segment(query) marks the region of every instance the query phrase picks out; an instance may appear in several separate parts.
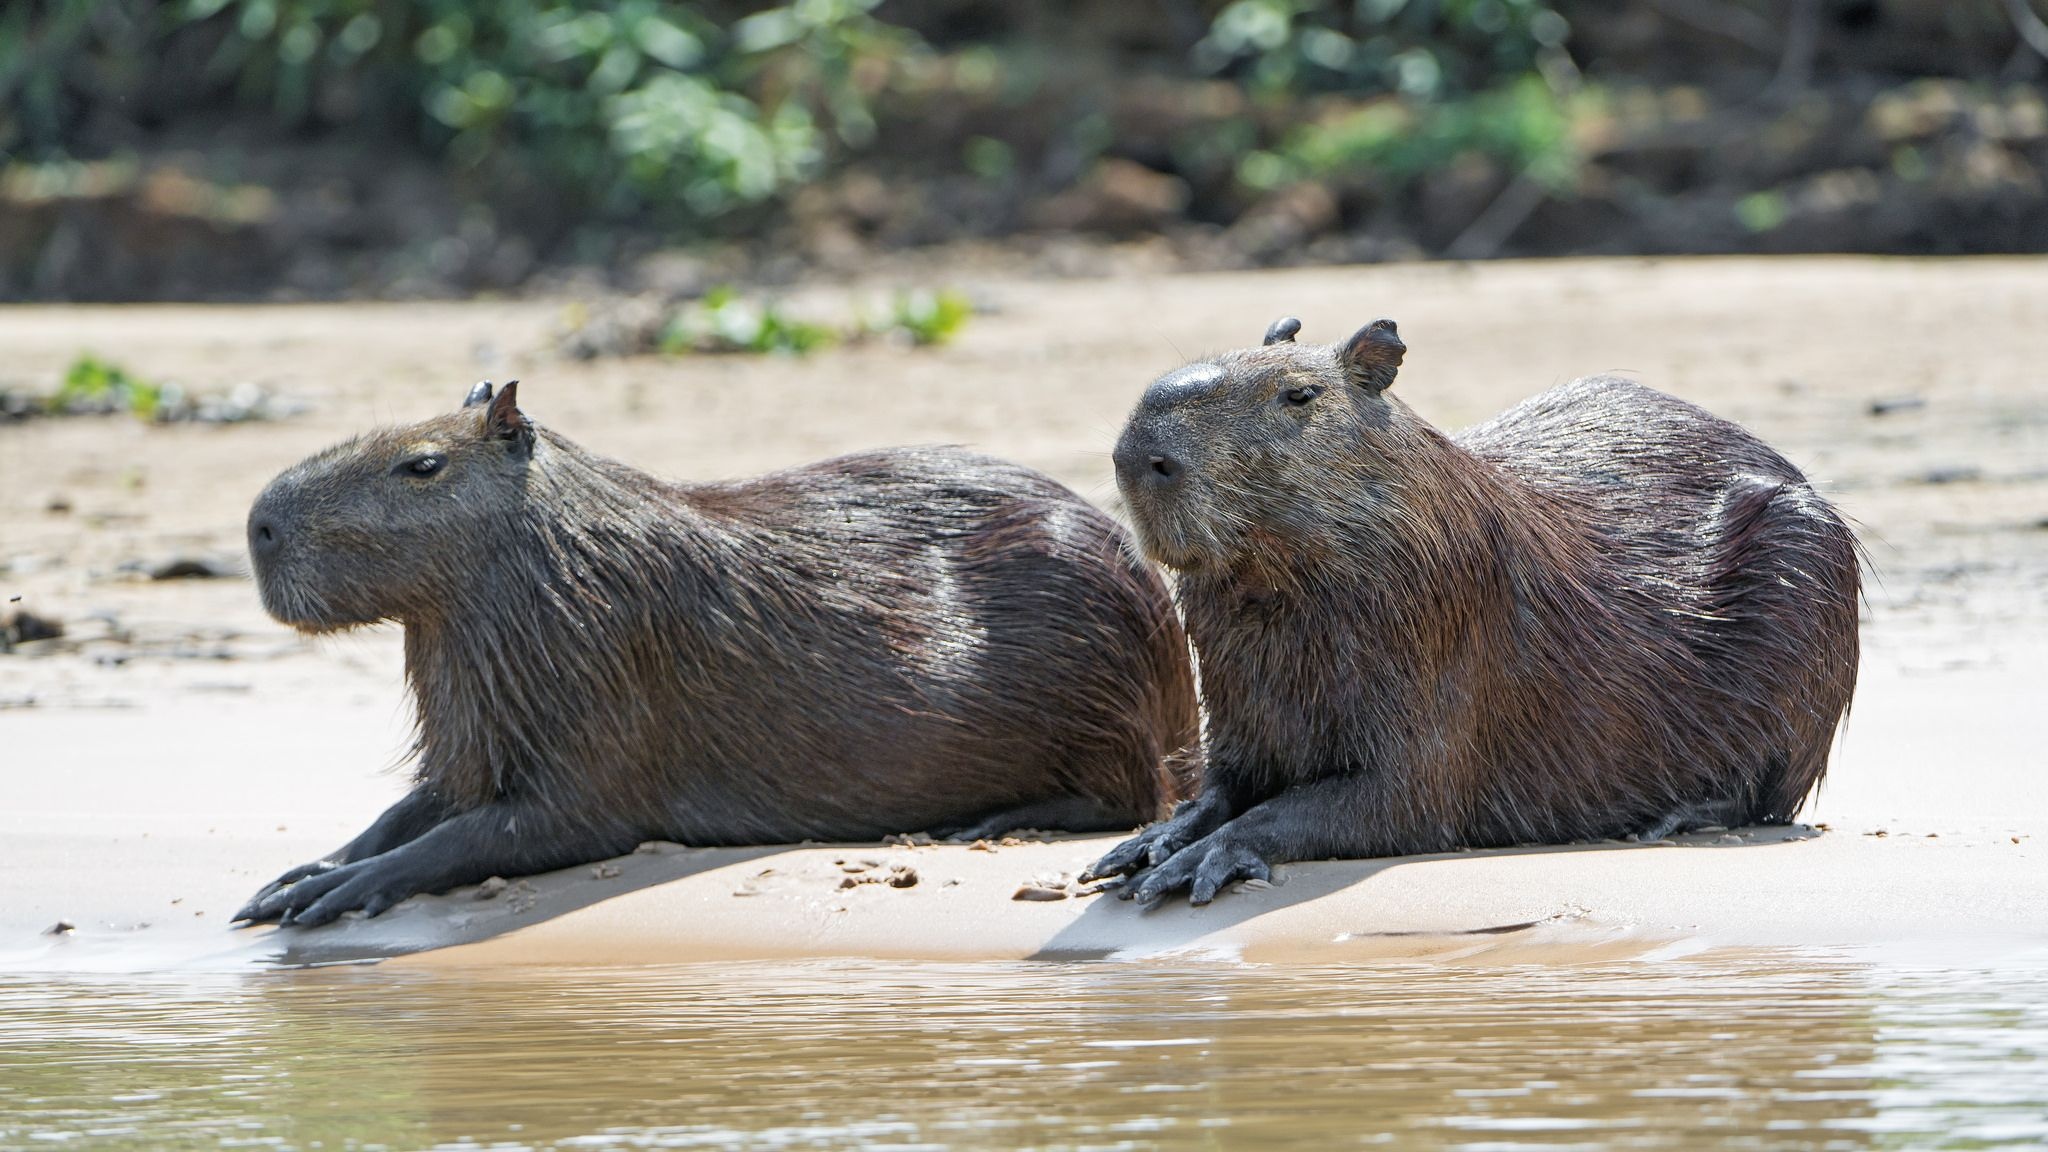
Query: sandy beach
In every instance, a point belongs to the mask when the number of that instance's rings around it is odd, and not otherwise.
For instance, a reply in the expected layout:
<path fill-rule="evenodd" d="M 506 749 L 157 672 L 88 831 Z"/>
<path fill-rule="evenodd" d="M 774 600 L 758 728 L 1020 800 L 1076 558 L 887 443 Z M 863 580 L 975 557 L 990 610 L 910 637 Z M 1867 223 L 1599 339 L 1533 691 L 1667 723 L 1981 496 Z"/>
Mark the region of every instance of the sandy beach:
<path fill-rule="evenodd" d="M 0 655 L 0 970 L 129 972 L 383 958 L 418 966 L 595 965 L 820 957 L 962 960 L 1176 956 L 1294 962 L 1430 958 L 1539 963 L 1788 946 L 1890 956 L 2036 954 L 2048 948 L 2048 763 L 2040 738 L 2048 659 L 2048 261 L 1824 259 L 1424 265 L 1070 282 L 985 278 L 963 283 L 983 307 L 956 343 L 930 351 L 865 346 L 808 357 L 563 361 L 548 349 L 563 303 L 0 309 L 6 378 L 44 382 L 84 351 L 205 391 L 252 382 L 307 407 L 290 420 L 225 427 L 147 427 L 121 416 L 0 426 L 0 603 L 63 623 L 66 635 Z M 355 430 L 452 408 L 473 379 L 519 377 L 526 411 L 583 444 L 668 477 L 729 477 L 877 444 L 960 442 L 1046 470 L 1097 502 L 1112 502 L 1107 448 L 1141 387 L 1189 353 L 1252 342 L 1281 313 L 1301 315 L 1306 339 L 1330 339 L 1377 315 L 1395 316 L 1410 347 L 1399 394 L 1437 424 L 1455 429 L 1573 375 L 1622 370 L 1748 425 L 1808 471 L 1856 522 L 1871 559 L 1860 690 L 1825 786 L 1794 828 L 1695 834 L 1672 846 L 1606 845 L 1286 866 L 1273 887 L 1146 913 L 1071 883 L 1111 838 L 971 846 L 835 845 L 711 851 L 656 844 L 613 863 L 536 877 L 483 900 L 464 889 L 316 931 L 230 930 L 226 917 L 264 880 L 349 838 L 402 791 L 407 722 L 395 628 L 311 642 L 264 618 L 247 578 L 151 580 L 146 571 L 178 557 L 238 566 L 247 503 L 281 467 Z M 914 886 L 863 882 L 912 868 Z M 1063 898 L 1013 900 L 1034 884 Z"/>

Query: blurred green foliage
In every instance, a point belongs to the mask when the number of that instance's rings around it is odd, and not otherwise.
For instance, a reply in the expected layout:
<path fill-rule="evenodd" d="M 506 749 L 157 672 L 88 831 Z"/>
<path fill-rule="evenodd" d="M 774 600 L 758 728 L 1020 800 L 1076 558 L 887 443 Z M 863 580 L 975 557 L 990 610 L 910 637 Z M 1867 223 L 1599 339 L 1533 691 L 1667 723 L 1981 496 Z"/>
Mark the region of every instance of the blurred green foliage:
<path fill-rule="evenodd" d="M 1399 101 L 1379 102 L 1292 130 L 1275 149 L 1252 151 L 1239 163 L 1239 177 L 1250 187 L 1267 188 L 1303 179 L 1366 171 L 1396 185 L 1453 163 L 1460 155 L 1474 153 L 1492 158 L 1557 190 L 1570 184 L 1577 160 L 1570 132 L 1570 108 L 1540 78 L 1526 77 L 1510 84 L 1463 98 L 1422 105 Z"/>
<path fill-rule="evenodd" d="M 640 0 L 184 0 L 187 21 L 222 21 L 231 27 L 214 65 L 233 73 L 243 94 L 269 98 L 286 117 L 306 116 L 319 86 L 369 78 L 395 82 L 418 107 L 422 136 L 470 169 L 533 161 L 558 182 L 585 188 L 608 210 L 680 205 L 699 216 L 712 216 L 771 196 L 815 169 L 833 140 L 857 146 L 870 140 L 875 126 L 859 73 L 862 61 L 908 50 L 915 41 L 869 15 L 878 0 L 805 0 L 766 9 L 721 30 L 696 5 Z"/>
<path fill-rule="evenodd" d="M 46 401 L 47 410 L 53 414 L 128 412 L 145 421 L 155 420 L 163 395 L 160 386 L 136 376 L 121 366 L 88 354 L 78 356 L 67 370 L 58 388 Z"/>
<path fill-rule="evenodd" d="M 1435 101 L 1495 86 L 1503 79 L 1533 70 L 1545 52 L 1561 49 L 1569 33 L 1569 22 L 1544 0 L 1233 0 L 1215 16 L 1207 36 L 1194 47 L 1194 65 L 1211 73 L 1239 71 L 1255 91 L 1274 93 L 1386 91 L 1421 101 Z"/>
<path fill-rule="evenodd" d="M 838 344 L 876 339 L 897 340 L 917 347 L 945 344 L 965 326 L 974 311 L 968 297 L 954 289 L 920 289 L 893 294 L 879 307 L 867 309 L 849 325 L 835 326 L 799 318 L 775 300 L 746 297 L 730 286 L 718 286 L 698 300 L 681 305 L 665 322 L 656 344 L 664 353 L 773 353 L 801 355 Z"/>
<path fill-rule="evenodd" d="M 1235 0 L 1223 8 L 1194 52 L 1195 64 L 1212 72 L 1236 72 L 1257 93 L 1271 98 L 1316 93 L 1381 94 L 1386 97 L 1292 129 L 1274 147 L 1248 149 L 1237 164 L 1237 177 L 1250 188 L 1266 189 L 1302 180 L 1366 173 L 1396 188 L 1467 153 L 1481 154 L 1558 190 L 1571 183 L 1576 164 L 1567 94 L 1576 75 L 1563 51 L 1570 24 L 1550 3 L 1533 0 Z"/>
<path fill-rule="evenodd" d="M 870 330 L 884 334 L 901 333 L 917 346 L 937 345 L 949 341 L 966 323 L 973 311 L 972 304 L 964 294 L 954 290 L 917 289 L 898 293 L 892 298 L 890 308 L 879 324 L 870 323 Z"/>
<path fill-rule="evenodd" d="M 792 317 L 777 302 L 748 299 L 729 286 L 720 286 L 675 313 L 659 337 L 659 347 L 665 353 L 780 353 L 800 355 L 837 343 L 839 335 L 830 327 Z"/>
<path fill-rule="evenodd" d="M 16 0 L 0 7 L 0 160 L 60 159 L 82 89 L 118 106 L 174 41 L 203 62 L 196 85 L 214 98 L 300 128 L 382 116 L 483 189 L 509 182 L 561 192 L 566 212 L 698 224 L 771 199 L 876 140 L 892 79 L 932 52 L 917 33 L 876 15 L 880 0 L 797 0 L 766 6 L 676 0 Z M 1473 152 L 1562 189 L 1573 174 L 1569 24 L 1549 0 L 1231 0 L 1203 5 L 1207 29 L 1170 71 L 1234 80 L 1260 102 L 1312 112 L 1299 121 L 1250 114 L 1201 132 L 1243 187 L 1256 192 L 1299 180 L 1362 176 L 1395 187 Z M 1057 92 L 1057 78 L 995 39 L 951 45 L 959 98 L 984 90 L 1013 105 L 1017 85 Z M 996 185 L 1033 177 L 1020 137 L 975 134 L 932 159 Z M 1100 107 L 1071 110 L 1058 138 L 1086 159 L 1117 149 L 1110 117 Z"/>
<path fill-rule="evenodd" d="M 410 119 L 420 140 L 460 168 L 491 177 L 515 171 L 583 192 L 591 207 L 615 214 L 672 207 L 703 218 L 768 198 L 813 172 L 835 147 L 865 145 L 876 131 L 871 105 L 882 63 L 919 47 L 916 38 L 871 16 L 877 0 L 802 0 L 767 8 L 720 27 L 700 4 L 645 0 L 240 0 L 21 0 L 0 12 L 0 150 L 62 142 L 63 86 L 81 79 L 115 92 L 170 37 L 211 37 L 206 75 L 245 106 L 265 106 L 288 125 L 318 120 L 327 106 L 394 105 Z"/>
<path fill-rule="evenodd" d="M 70 417 L 127 414 L 148 423 L 229 423 L 273 419 L 303 410 L 301 404 L 279 398 L 250 381 L 229 389 L 199 393 L 178 383 L 150 380 L 115 362 L 88 352 L 77 355 L 52 390 L 19 389 L 0 384 L 0 423 L 43 417 Z"/>

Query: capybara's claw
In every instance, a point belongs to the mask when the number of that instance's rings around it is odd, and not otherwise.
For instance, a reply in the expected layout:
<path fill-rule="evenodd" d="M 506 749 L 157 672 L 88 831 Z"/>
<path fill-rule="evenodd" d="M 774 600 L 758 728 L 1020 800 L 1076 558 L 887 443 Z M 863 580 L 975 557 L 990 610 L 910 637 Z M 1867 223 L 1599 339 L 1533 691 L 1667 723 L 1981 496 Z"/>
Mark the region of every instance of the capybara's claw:
<path fill-rule="evenodd" d="M 1150 860 L 1150 843 L 1159 829 L 1155 826 L 1121 843 L 1087 868 L 1080 876 L 1081 882 L 1088 883 L 1107 878 L 1124 876 L 1146 866 Z"/>
<path fill-rule="evenodd" d="M 340 886 L 361 869 L 361 864 L 333 867 L 306 875 L 287 885 L 273 886 L 276 890 L 261 894 L 237 914 L 236 919 L 254 922 L 277 921 L 280 926 L 304 923 L 303 912 L 326 894 Z"/>
<path fill-rule="evenodd" d="M 1268 862 L 1257 853 L 1242 845 L 1226 840 L 1213 844 L 1204 854 L 1196 869 L 1189 893 L 1189 904 L 1196 906 L 1207 905 L 1226 886 L 1238 880 L 1271 880 L 1271 871 Z"/>
<path fill-rule="evenodd" d="M 413 893 L 408 888 L 379 873 L 379 869 L 367 868 L 352 875 L 334 889 L 294 914 L 289 922 L 299 927 L 315 927 L 329 923 L 349 911 L 360 911 L 367 917 L 375 917 Z"/>
<path fill-rule="evenodd" d="M 1144 829 L 1111 850 L 1082 874 L 1083 882 L 1119 875 L 1126 875 L 1159 866 L 1184 848 L 1187 844 L 1210 831 L 1218 821 L 1211 808 L 1203 807 L 1197 802 L 1184 806 L 1171 817 Z"/>
<path fill-rule="evenodd" d="M 331 871 L 339 866 L 334 860 L 322 859 L 297 866 L 286 871 L 257 892 L 231 918 L 231 922 L 263 922 L 277 917 L 275 910 L 266 915 L 262 911 L 267 905 L 274 906 L 274 899 L 279 893 L 309 877 Z"/>
<path fill-rule="evenodd" d="M 1179 850 L 1164 861 L 1125 881 L 1129 893 L 1119 892 L 1122 897 L 1135 900 L 1149 911 L 1175 893 L 1186 889 L 1190 905 L 1199 906 L 1207 904 L 1230 883 L 1246 879 L 1271 880 L 1271 867 L 1263 855 L 1229 833 L 1227 828 Z"/>

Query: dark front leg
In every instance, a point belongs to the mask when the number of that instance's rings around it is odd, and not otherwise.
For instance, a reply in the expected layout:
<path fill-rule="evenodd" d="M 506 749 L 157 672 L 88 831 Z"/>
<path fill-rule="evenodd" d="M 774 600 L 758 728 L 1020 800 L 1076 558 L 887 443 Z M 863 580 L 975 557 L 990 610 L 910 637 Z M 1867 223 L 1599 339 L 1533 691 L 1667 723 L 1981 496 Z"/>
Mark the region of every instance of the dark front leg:
<path fill-rule="evenodd" d="M 238 921 L 266 919 L 254 914 L 256 909 L 279 891 L 308 877 L 328 872 L 340 866 L 381 854 L 419 837 L 451 815 L 452 808 L 425 786 L 419 786 L 389 808 L 367 829 L 352 841 L 326 856 L 288 870 L 258 892 L 233 918 Z"/>
<path fill-rule="evenodd" d="M 421 836 L 384 853 L 308 877 L 273 894 L 254 908 L 253 920 L 279 918 L 281 923 L 308 926 L 323 925 L 347 911 L 360 910 L 372 917 L 416 893 L 436 893 L 493 876 L 527 875 L 623 854 L 642 840 L 639 830 L 619 824 L 592 825 L 525 801 L 505 800 L 453 815 Z"/>
<path fill-rule="evenodd" d="M 1126 883 L 1120 894 L 1151 907 L 1177 891 L 1186 890 L 1193 905 L 1207 904 L 1226 884 L 1243 879 L 1270 879 L 1271 865 L 1305 859 L 1372 857 L 1403 852 L 1400 835 L 1391 828 L 1385 801 L 1388 784 L 1381 774 L 1330 777 L 1292 787 L 1252 807 Z"/>
<path fill-rule="evenodd" d="M 1196 797 L 1180 804 L 1169 818 L 1152 825 L 1113 849 L 1082 874 L 1082 882 L 1134 873 L 1163 862 L 1189 844 L 1211 833 L 1248 805 L 1235 787 L 1212 772 L 1207 775 L 1202 792 Z"/>

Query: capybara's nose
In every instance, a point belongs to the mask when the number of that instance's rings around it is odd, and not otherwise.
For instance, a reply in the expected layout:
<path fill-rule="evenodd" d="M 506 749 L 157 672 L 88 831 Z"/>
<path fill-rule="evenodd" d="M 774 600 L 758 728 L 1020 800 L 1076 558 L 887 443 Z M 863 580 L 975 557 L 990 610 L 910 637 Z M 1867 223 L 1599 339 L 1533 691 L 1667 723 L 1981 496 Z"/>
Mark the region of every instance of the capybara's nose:
<path fill-rule="evenodd" d="M 280 543 L 280 533 L 274 521 L 266 516 L 259 515 L 251 519 L 248 530 L 249 546 L 252 556 L 260 560 L 269 558 L 275 555 Z"/>
<path fill-rule="evenodd" d="M 1113 455 L 1120 485 L 1128 491 L 1139 487 L 1156 488 L 1170 486 L 1178 481 L 1184 471 L 1182 462 L 1168 450 L 1144 436 L 1127 435 L 1119 443 Z"/>

